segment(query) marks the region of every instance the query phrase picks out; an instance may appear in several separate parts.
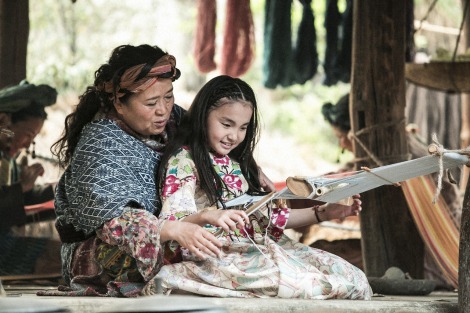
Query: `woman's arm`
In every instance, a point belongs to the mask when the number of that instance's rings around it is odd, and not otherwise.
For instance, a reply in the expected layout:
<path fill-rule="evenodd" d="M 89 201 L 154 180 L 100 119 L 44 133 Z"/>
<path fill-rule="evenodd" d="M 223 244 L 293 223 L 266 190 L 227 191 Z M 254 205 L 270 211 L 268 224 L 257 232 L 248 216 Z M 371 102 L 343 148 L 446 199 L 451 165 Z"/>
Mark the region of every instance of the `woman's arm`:
<path fill-rule="evenodd" d="M 182 247 L 186 248 L 194 255 L 202 260 L 206 259 L 207 255 L 217 257 L 220 255 L 220 251 L 222 244 L 215 236 L 200 226 L 192 223 L 181 221 L 166 221 L 163 225 L 160 234 L 160 241 L 163 243 L 167 241 L 174 240 L 178 242 Z"/>

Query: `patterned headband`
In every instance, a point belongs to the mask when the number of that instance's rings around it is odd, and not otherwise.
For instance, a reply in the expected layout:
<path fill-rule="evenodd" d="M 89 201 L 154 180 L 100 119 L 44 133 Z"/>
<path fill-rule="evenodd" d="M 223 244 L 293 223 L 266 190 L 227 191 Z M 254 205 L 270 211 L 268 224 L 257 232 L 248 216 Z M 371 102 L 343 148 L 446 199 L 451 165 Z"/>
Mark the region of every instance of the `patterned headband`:
<path fill-rule="evenodd" d="M 166 55 L 157 60 L 145 77 L 143 77 L 135 81 L 140 74 L 142 70 L 147 64 L 141 64 L 128 68 L 121 77 L 119 85 L 115 88 L 113 81 L 108 81 L 104 83 L 103 87 L 97 89 L 103 90 L 108 93 L 112 94 L 111 98 L 113 101 L 125 95 L 126 92 L 136 93 L 144 91 L 155 83 L 161 77 L 169 78 L 173 80 L 177 78 L 178 72 L 176 68 L 176 60 L 174 56 L 170 55 Z"/>

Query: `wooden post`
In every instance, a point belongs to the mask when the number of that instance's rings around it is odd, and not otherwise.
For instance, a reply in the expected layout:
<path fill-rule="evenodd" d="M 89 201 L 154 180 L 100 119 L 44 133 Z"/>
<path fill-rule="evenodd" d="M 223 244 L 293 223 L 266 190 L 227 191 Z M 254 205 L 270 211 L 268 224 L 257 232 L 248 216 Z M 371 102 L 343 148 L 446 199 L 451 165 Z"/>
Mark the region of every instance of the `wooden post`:
<path fill-rule="evenodd" d="M 470 312 L 470 280 L 468 279 L 470 276 L 470 205 L 470 184 L 467 184 L 463 203 L 463 207 L 461 219 L 459 248 L 459 270 L 458 293 L 458 305 L 460 313 L 465 313 Z"/>
<path fill-rule="evenodd" d="M 461 119 L 461 133 L 460 131 L 461 148 L 465 148 L 470 146 L 470 95 L 465 93 L 461 95 L 461 110 L 462 114 Z M 465 18 L 464 25 L 461 40 L 460 51 L 465 52 L 470 46 L 470 12 L 465 13 Z M 466 186 L 468 182 L 468 178 L 470 173 L 469 168 L 464 167 L 462 172 L 462 176 L 460 182 L 460 187 L 462 192 L 466 190 Z M 464 10 L 467 0 L 461 0 L 462 6 L 462 11 Z"/>
<path fill-rule="evenodd" d="M 408 158 L 408 152 L 405 125 L 405 66 L 406 0 L 376 0 L 372 1 L 354 1 L 353 43 L 352 52 L 352 74 L 350 100 L 350 106 L 352 130 L 358 139 L 353 140 L 355 156 L 362 161 L 356 163 L 356 167 L 365 166 L 372 168 L 378 166 L 372 159 L 376 157 L 384 165 L 403 161 Z M 367 276 L 382 276 L 388 267 L 397 266 L 415 278 L 423 278 L 424 246 L 410 214 L 401 188 L 392 186 L 384 186 L 362 194 L 363 208 L 361 215 L 361 239 L 365 272 Z"/>
<path fill-rule="evenodd" d="M 26 68 L 27 48 L 29 29 L 29 0 L 0 0 L 0 84 L 0 88 L 17 84 L 22 80 L 26 78 Z"/>
<path fill-rule="evenodd" d="M 468 167 L 464 167 L 461 182 L 461 187 L 465 192 L 463 203 L 460 229 L 459 252 L 459 265 L 458 298 L 458 304 L 459 312 L 462 313 L 470 312 L 470 280 L 467 278 L 470 277 L 470 196 L 469 171 Z M 470 94 L 462 94 L 461 100 L 462 104 L 462 117 L 461 140 L 462 148 L 467 148 L 470 144 Z M 462 36 L 462 41 L 465 51 L 470 45 L 470 8 L 467 9 Z M 461 0 L 463 12 L 469 0 Z"/>

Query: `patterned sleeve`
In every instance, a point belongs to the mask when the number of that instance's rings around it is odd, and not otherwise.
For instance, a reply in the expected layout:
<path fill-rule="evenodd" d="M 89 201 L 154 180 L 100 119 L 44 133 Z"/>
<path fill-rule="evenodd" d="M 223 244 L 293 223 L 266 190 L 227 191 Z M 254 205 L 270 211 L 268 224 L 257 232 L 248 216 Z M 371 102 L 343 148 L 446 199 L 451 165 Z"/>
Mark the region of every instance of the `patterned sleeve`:
<path fill-rule="evenodd" d="M 117 245 L 123 251 L 130 255 L 136 260 L 139 271 L 146 281 L 155 276 L 163 265 L 163 250 L 160 241 L 160 232 L 165 221 L 157 218 L 151 213 L 141 209 L 126 207 L 122 215 L 104 223 L 103 227 L 97 230 L 97 237 L 103 241 L 111 245 Z"/>
<path fill-rule="evenodd" d="M 269 210 L 269 218 L 267 218 L 262 212 L 258 211 L 250 216 L 250 224 L 245 227 L 246 232 L 248 236 L 255 237 L 255 233 L 264 234 L 267 230 L 267 234 L 276 242 L 280 240 L 284 232 L 290 212 L 290 208 L 280 207 L 274 207 Z"/>
<path fill-rule="evenodd" d="M 160 219 L 173 220 L 178 220 L 192 214 L 197 213 L 197 208 L 195 198 L 196 183 L 197 179 L 195 165 L 188 150 L 183 148 L 175 153 L 169 160 L 166 166 L 166 177 L 161 191 L 162 209 L 160 215 Z"/>

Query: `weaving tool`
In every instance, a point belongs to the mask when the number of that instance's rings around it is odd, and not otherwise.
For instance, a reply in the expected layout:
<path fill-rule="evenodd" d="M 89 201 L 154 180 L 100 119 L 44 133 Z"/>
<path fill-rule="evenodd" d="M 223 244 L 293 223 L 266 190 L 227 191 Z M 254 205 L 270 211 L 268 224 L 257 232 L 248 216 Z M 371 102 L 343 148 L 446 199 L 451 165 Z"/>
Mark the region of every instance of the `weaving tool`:
<path fill-rule="evenodd" d="M 421 176 L 440 171 L 440 158 L 442 158 L 442 165 L 443 169 L 447 169 L 468 164 L 470 159 L 465 155 L 453 152 L 447 152 L 440 156 L 432 155 L 393 164 L 378 167 L 370 170 L 368 169 L 349 173 L 343 177 L 335 178 L 329 178 L 328 176 L 316 177 L 295 176 L 287 178 L 286 183 L 289 190 L 296 196 L 312 199 L 325 202 L 336 202 L 354 195 L 385 185 L 395 184 L 412 178 Z"/>

